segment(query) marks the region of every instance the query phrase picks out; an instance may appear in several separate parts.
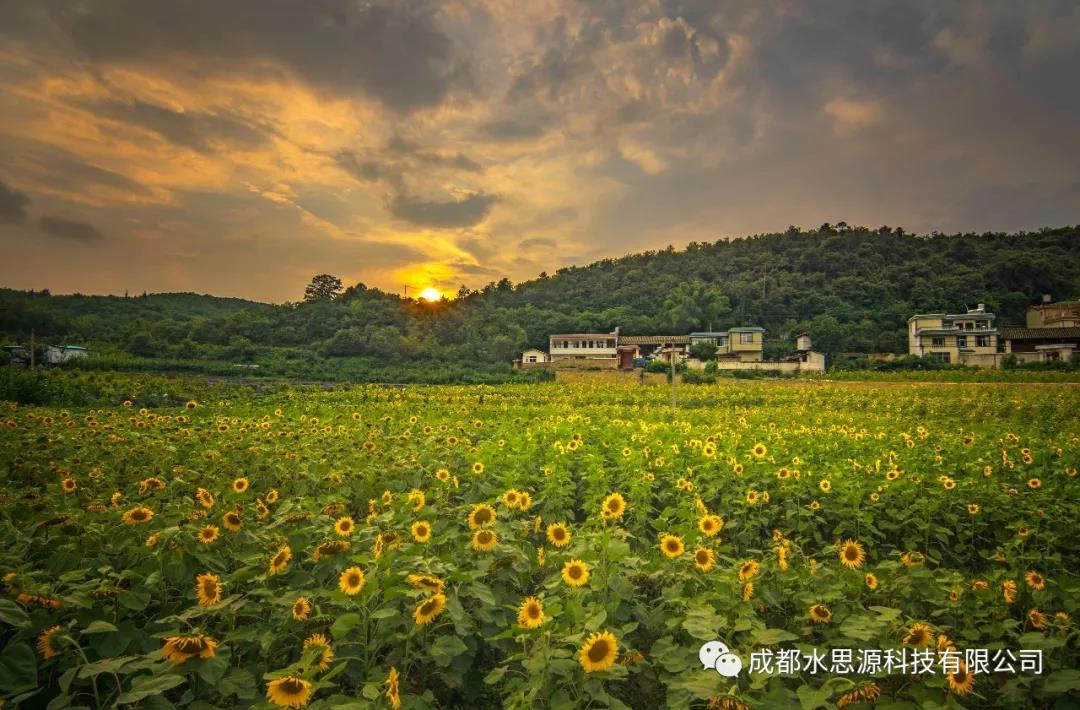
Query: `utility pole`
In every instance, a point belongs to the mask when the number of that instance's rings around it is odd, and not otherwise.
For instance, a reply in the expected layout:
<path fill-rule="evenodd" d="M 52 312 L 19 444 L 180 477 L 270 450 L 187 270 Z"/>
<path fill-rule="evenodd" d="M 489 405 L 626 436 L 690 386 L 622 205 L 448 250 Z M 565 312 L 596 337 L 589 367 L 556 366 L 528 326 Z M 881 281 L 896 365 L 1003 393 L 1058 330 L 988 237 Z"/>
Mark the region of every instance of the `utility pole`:
<path fill-rule="evenodd" d="M 407 301 L 408 297 L 408 286 L 406 283 L 404 286 L 404 297 Z"/>
<path fill-rule="evenodd" d="M 31 329 L 30 340 L 30 344 L 29 365 L 30 369 L 33 369 L 35 365 L 35 336 L 34 331 L 35 330 Z"/>

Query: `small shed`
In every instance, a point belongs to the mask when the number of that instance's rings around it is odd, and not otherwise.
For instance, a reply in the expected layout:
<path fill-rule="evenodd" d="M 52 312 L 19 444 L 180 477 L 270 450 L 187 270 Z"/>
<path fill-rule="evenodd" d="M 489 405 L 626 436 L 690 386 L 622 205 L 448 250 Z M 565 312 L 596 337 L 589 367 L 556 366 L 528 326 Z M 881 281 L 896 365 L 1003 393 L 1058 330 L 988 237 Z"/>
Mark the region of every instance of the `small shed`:
<path fill-rule="evenodd" d="M 522 353 L 521 362 L 524 364 L 549 362 L 549 358 L 547 353 L 541 350 L 533 348 L 535 349 L 528 349 Z"/>
<path fill-rule="evenodd" d="M 87 348 L 81 346 L 65 345 L 58 346 L 54 345 L 50 345 L 46 349 L 44 356 L 44 362 L 51 365 L 63 364 L 74 360 L 86 358 L 88 354 Z"/>

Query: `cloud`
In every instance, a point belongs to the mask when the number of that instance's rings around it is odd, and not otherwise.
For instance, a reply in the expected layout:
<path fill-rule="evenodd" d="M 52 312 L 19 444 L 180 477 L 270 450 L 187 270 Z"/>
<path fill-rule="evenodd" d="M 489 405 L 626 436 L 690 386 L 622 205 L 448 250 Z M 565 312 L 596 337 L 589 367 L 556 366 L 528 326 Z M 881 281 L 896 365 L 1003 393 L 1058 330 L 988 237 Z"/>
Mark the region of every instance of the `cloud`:
<path fill-rule="evenodd" d="M 48 216 L 42 216 L 39 221 L 39 225 L 43 231 L 52 236 L 62 239 L 83 242 L 91 242 L 103 240 L 105 236 L 94 227 L 86 222 Z"/>
<path fill-rule="evenodd" d="M 454 87 L 468 85 L 468 66 L 455 60 L 451 41 L 435 23 L 433 13 L 419 3 L 357 3 L 346 0 L 323 0 L 297 3 L 292 0 L 239 0 L 223 3 L 212 0 L 193 0 L 182 3 L 147 3 L 140 0 L 89 0 L 76 6 L 56 5 L 48 19 L 94 62 L 142 65 L 153 63 L 162 70 L 204 62 L 225 62 L 230 72 L 264 74 L 277 68 L 286 69 L 302 81 L 338 97 L 361 91 L 395 112 L 406 113 L 440 104 Z"/>
<path fill-rule="evenodd" d="M 30 204 L 30 199 L 23 193 L 16 189 L 7 186 L 4 182 L 0 180 L 0 224 L 20 224 L 25 222 L 27 217 L 26 207 Z"/>
<path fill-rule="evenodd" d="M 419 225 L 445 229 L 468 227 L 474 226 L 486 218 L 492 206 L 497 200 L 496 196 L 480 193 L 471 193 L 461 198 L 448 201 L 428 201 L 401 195 L 395 196 L 391 201 L 389 207 L 391 214 L 395 217 Z"/>
<path fill-rule="evenodd" d="M 172 143 L 204 152 L 210 152 L 217 149 L 251 149 L 259 147 L 269 139 L 269 131 L 264 127 L 257 126 L 235 117 L 198 111 L 180 111 L 140 100 L 125 101 L 112 100 L 88 103 L 87 108 L 99 116 L 144 127 Z"/>
<path fill-rule="evenodd" d="M 879 105 L 873 101 L 839 97 L 835 97 L 826 103 L 823 110 L 833 121 L 834 130 L 841 135 L 849 135 L 876 123 L 881 119 L 882 111 Z"/>
<path fill-rule="evenodd" d="M 557 245 L 553 240 L 544 238 L 529 238 L 519 242 L 518 247 L 521 249 L 554 249 Z"/>
<path fill-rule="evenodd" d="M 359 181 L 366 182 L 374 182 L 389 175 L 384 166 L 375 160 L 363 159 L 352 151 L 344 150 L 338 152 L 334 157 L 335 163 Z"/>

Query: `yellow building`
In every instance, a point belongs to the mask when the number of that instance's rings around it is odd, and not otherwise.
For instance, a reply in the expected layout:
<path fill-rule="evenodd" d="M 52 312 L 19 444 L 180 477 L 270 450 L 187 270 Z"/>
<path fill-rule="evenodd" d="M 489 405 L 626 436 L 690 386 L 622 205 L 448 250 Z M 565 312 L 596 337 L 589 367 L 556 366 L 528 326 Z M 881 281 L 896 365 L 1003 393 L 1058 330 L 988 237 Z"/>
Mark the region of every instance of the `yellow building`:
<path fill-rule="evenodd" d="M 985 367 L 997 367 L 1002 356 L 999 352 L 999 333 L 995 326 L 995 315 L 986 311 L 983 303 L 963 314 L 934 313 L 917 314 L 908 319 L 909 354 L 918 356 L 934 358 L 946 363 L 971 365 Z"/>
<path fill-rule="evenodd" d="M 717 360 L 736 360 L 742 362 L 761 362 L 763 358 L 763 341 L 764 329 L 760 327 L 734 327 L 726 331 L 696 332 L 689 334 L 689 341 L 691 345 L 697 342 L 708 342 L 717 346 Z"/>
<path fill-rule="evenodd" d="M 1026 315 L 1027 328 L 1073 328 L 1080 327 L 1080 301 L 1074 301 L 1050 302 L 1050 295 L 1045 295 L 1041 304 L 1029 306 Z"/>

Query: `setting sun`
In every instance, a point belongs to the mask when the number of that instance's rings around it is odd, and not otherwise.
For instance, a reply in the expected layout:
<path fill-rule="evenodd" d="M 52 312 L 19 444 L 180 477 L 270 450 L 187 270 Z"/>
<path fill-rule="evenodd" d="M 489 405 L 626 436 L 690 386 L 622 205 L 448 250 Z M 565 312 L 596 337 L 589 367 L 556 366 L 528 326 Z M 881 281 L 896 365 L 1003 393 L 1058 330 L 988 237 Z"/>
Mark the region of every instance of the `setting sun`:
<path fill-rule="evenodd" d="M 420 294 L 420 298 L 427 301 L 432 302 L 440 300 L 443 296 L 442 292 L 433 287 L 426 287 Z"/>

